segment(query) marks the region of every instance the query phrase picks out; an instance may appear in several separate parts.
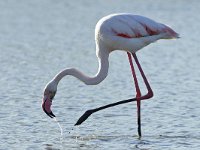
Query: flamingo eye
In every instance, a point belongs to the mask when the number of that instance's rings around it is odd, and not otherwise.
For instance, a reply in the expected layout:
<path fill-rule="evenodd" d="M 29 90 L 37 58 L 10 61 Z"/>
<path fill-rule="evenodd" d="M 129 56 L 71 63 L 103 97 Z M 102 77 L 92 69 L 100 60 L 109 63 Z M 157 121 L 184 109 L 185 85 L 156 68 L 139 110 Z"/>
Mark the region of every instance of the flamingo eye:
<path fill-rule="evenodd" d="M 51 101 L 54 97 L 56 93 L 57 92 L 49 92 L 50 96 Z"/>

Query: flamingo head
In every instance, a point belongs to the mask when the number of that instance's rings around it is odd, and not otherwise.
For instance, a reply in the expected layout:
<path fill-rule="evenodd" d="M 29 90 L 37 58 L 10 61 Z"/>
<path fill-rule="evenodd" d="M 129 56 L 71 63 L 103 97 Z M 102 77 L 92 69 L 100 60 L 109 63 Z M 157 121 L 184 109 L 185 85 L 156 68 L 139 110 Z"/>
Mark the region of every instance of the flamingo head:
<path fill-rule="evenodd" d="M 49 82 L 51 83 L 48 83 L 44 90 L 44 94 L 42 102 L 42 106 L 43 110 L 48 116 L 52 118 L 56 117 L 51 110 L 52 101 L 55 95 L 57 90 L 57 85 L 53 82 Z"/>

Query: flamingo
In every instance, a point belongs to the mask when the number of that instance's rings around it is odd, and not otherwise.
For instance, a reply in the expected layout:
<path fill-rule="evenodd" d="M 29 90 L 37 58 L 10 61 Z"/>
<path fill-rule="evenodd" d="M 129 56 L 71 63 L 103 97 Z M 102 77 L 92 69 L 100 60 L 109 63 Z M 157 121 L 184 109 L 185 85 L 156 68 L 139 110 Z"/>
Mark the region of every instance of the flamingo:
<path fill-rule="evenodd" d="M 111 104 L 95 109 L 88 110 L 84 115 L 80 117 L 80 118 L 75 125 L 79 125 L 88 118 L 88 116 L 97 111 L 120 104 L 129 102 L 133 101 L 137 101 L 137 110 L 138 134 L 141 138 L 141 133 L 140 104 L 141 100 L 149 99 L 149 98 L 153 97 L 153 92 L 147 79 L 136 56 L 136 52 L 146 46 L 160 39 L 176 39 L 180 35 L 168 26 L 143 16 L 135 15 L 127 13 L 122 13 L 118 14 L 112 14 L 104 17 L 98 21 L 95 28 L 95 32 L 96 54 L 98 59 L 99 65 L 97 74 L 91 77 L 84 74 L 80 71 L 74 68 L 67 68 L 59 72 L 46 86 L 44 90 L 44 94 L 42 102 L 42 106 L 43 110 L 49 117 L 54 118 L 55 116 L 51 110 L 52 101 L 56 93 L 58 84 L 63 77 L 70 75 L 75 77 L 87 85 L 96 85 L 103 81 L 107 77 L 109 65 L 109 54 L 116 50 L 121 50 L 127 52 L 128 58 L 130 65 L 134 81 L 136 92 L 136 98 L 126 100 Z M 142 96 L 138 83 L 132 60 L 132 56 L 140 72 L 147 89 L 148 93 Z"/>

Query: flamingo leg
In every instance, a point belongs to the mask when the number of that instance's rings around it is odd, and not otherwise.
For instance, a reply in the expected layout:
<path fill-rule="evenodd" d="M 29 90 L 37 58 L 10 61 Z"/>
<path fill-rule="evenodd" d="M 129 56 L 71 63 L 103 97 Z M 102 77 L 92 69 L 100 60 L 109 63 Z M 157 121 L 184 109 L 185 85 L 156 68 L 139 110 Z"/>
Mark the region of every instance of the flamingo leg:
<path fill-rule="evenodd" d="M 127 52 L 131 68 L 133 76 L 135 82 L 136 92 L 137 93 L 136 98 L 126 99 L 128 100 L 123 100 L 110 104 L 93 109 L 90 109 L 88 110 L 80 117 L 75 125 L 79 125 L 83 123 L 90 115 L 101 110 L 103 110 L 107 108 L 113 107 L 118 105 L 127 103 L 135 101 L 137 101 L 137 106 L 138 124 L 138 134 L 140 138 L 141 136 L 141 127 L 140 110 L 140 104 L 141 100 L 145 100 L 150 98 L 153 97 L 153 92 L 147 79 L 143 71 L 135 53 L 132 53 L 132 54 L 133 57 L 140 72 L 145 84 L 148 91 L 146 95 L 141 96 L 141 94 L 138 83 L 135 72 L 131 56 L 131 53 L 130 53 Z"/>
<path fill-rule="evenodd" d="M 137 116 L 138 130 L 138 134 L 140 138 L 141 136 L 141 107 L 140 103 L 141 93 L 138 82 L 135 71 L 132 60 L 131 55 L 131 53 L 127 52 L 128 57 L 132 73 L 134 80 L 136 90 L 136 94 L 137 108 Z"/>
<path fill-rule="evenodd" d="M 153 97 L 153 92 L 149 83 L 145 75 L 141 66 L 135 53 L 132 53 L 133 58 L 134 58 L 140 72 L 145 84 L 148 91 L 149 92 L 145 95 L 140 97 L 139 99 L 141 100 L 148 99 Z"/>

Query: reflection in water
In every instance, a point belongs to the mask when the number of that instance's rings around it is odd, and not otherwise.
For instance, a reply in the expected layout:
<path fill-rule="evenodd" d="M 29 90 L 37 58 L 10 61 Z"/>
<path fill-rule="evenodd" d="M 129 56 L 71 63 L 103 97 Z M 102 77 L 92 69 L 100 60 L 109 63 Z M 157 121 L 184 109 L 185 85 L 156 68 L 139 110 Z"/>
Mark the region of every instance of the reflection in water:
<path fill-rule="evenodd" d="M 87 136 L 82 137 L 80 136 L 72 136 L 68 137 L 68 141 L 70 138 L 71 142 L 71 143 L 65 141 L 62 146 L 64 147 L 62 148 L 66 148 L 71 144 L 74 149 L 78 148 L 83 149 L 100 149 L 103 143 L 104 144 L 109 145 L 109 143 L 116 142 L 116 143 L 120 141 L 121 140 L 128 142 L 130 142 L 130 145 L 128 145 L 132 148 L 143 149 L 150 149 L 163 144 L 163 145 L 167 145 L 170 146 L 171 144 L 167 142 L 171 142 L 176 141 L 177 143 L 180 144 L 187 146 L 191 146 L 191 143 L 188 142 L 192 139 L 195 140 L 200 140 L 200 138 L 198 137 L 184 136 L 186 135 L 180 136 L 166 136 L 162 135 L 154 136 L 148 135 L 139 139 L 138 136 L 123 135 L 107 136 L 89 135 Z M 119 149 L 124 148 L 119 145 Z M 181 141 L 179 142 L 177 142 L 177 141 Z"/>
<path fill-rule="evenodd" d="M 60 149 L 52 147 L 54 146 L 50 144 L 46 144 L 45 146 L 45 150 L 60 150 Z"/>

